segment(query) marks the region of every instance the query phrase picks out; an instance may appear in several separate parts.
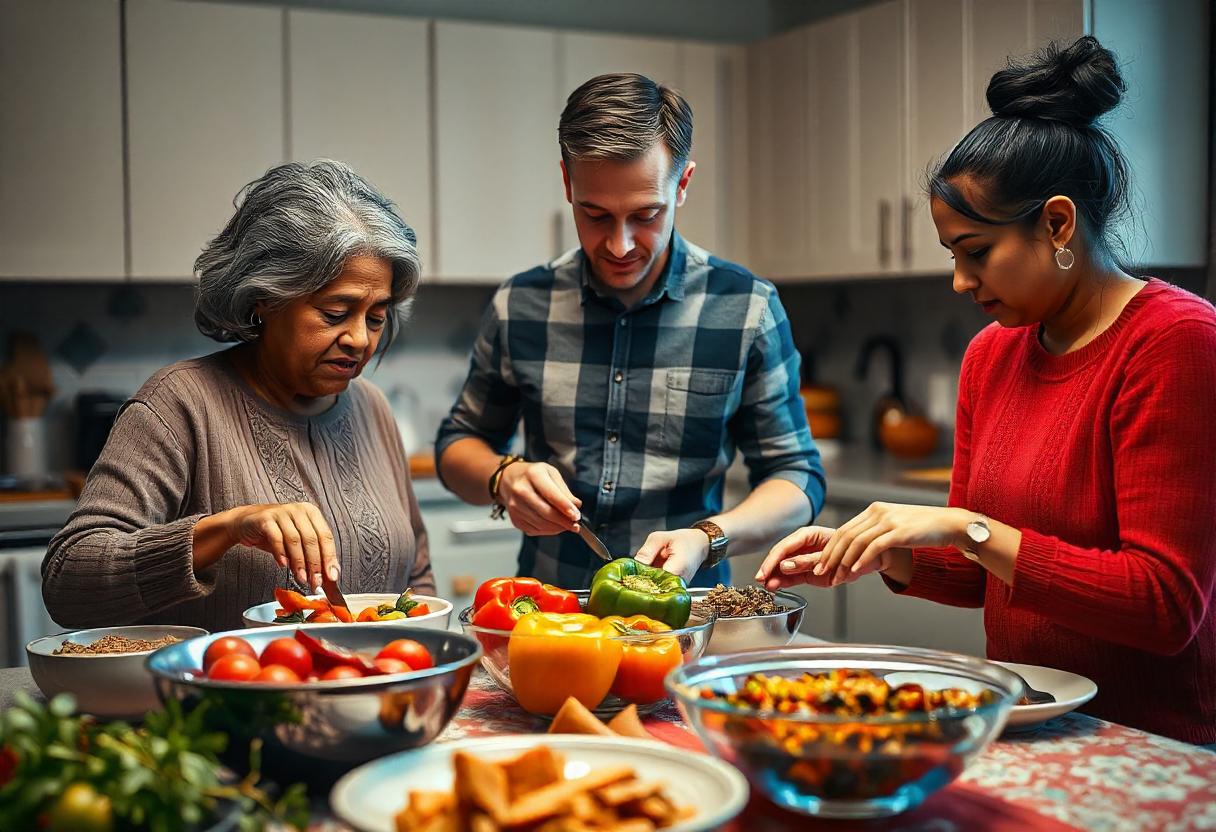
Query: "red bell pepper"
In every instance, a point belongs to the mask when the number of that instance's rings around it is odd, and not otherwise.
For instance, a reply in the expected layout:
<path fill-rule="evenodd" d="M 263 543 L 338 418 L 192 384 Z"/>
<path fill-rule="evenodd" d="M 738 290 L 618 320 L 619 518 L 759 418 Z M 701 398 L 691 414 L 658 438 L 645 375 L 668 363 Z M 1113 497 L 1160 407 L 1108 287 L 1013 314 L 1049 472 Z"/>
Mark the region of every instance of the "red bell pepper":
<path fill-rule="evenodd" d="M 578 597 L 572 592 L 525 577 L 516 578 L 505 577 L 487 580 L 477 590 L 474 601 L 471 623 L 476 626 L 500 630 L 512 630 L 521 616 L 534 612 L 559 613 L 581 613 Z"/>

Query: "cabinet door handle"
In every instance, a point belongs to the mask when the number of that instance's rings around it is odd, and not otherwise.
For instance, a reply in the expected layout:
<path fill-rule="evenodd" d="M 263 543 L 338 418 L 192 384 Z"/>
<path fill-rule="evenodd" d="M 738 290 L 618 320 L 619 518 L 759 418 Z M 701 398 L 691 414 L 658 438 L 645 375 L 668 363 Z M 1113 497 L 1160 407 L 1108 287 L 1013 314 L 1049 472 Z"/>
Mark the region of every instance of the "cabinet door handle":
<path fill-rule="evenodd" d="M 906 267 L 911 264 L 912 255 L 911 234 L 913 204 L 911 199 L 905 195 L 902 199 L 901 234 L 902 254 L 903 265 Z"/>
<path fill-rule="evenodd" d="M 496 520 L 488 519 L 482 520 L 455 521 L 450 524 L 449 533 L 454 540 L 463 541 L 497 536 L 512 537 L 521 534 L 515 527 Z"/>
<path fill-rule="evenodd" d="M 881 199 L 878 203 L 879 241 L 878 253 L 880 266 L 885 268 L 890 265 L 891 254 L 890 235 L 891 203 L 885 199 Z"/>

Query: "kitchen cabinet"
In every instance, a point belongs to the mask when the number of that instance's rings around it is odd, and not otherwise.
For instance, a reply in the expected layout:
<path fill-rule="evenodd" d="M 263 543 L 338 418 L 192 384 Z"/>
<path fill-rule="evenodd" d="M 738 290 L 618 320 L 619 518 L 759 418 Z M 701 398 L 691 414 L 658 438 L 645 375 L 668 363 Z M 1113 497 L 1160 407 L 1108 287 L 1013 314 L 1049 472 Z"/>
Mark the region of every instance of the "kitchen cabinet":
<path fill-rule="evenodd" d="M 160 2 L 156 0 L 130 0 L 126 3 L 128 134 L 129 151 L 131 276 L 136 279 L 191 279 L 193 262 L 209 239 L 218 233 L 231 216 L 234 194 L 285 158 L 283 45 L 284 11 L 271 8 L 203 2 Z"/>
<path fill-rule="evenodd" d="M 778 282 L 787 277 L 809 274 L 809 249 L 807 233 L 809 213 L 807 140 L 808 99 L 807 90 L 808 37 L 805 28 L 799 28 L 747 48 L 747 104 L 751 129 L 748 137 L 749 179 L 749 259 L 746 264 L 755 273 Z"/>
<path fill-rule="evenodd" d="M 677 213 L 677 228 L 686 239 L 716 254 L 720 254 L 729 220 L 722 196 L 726 189 L 726 142 L 723 138 L 725 110 L 721 104 L 723 97 L 722 49 L 717 46 L 673 39 L 567 32 L 559 37 L 559 52 L 562 71 L 561 103 L 563 107 L 569 94 L 590 78 L 606 73 L 635 72 L 676 89 L 685 97 L 693 111 L 694 119 L 692 158 L 697 164 L 685 204 Z M 563 211 L 563 243 L 567 248 L 578 244 L 571 211 Z"/>
<path fill-rule="evenodd" d="M 558 89 L 558 34 L 554 31 L 508 26 L 436 22 L 434 44 L 436 128 L 436 251 L 432 261 L 441 282 L 495 282 L 552 258 L 574 242 L 564 239 L 562 212 L 568 210 L 563 191 L 556 134 L 562 99 Z"/>
<path fill-rule="evenodd" d="M 1051 39 L 1070 40 L 1084 33 L 1084 0 L 887 0 L 748 46 L 748 154 L 752 160 L 748 212 L 751 261 L 762 274 L 780 279 L 844 278 L 950 272 L 949 258 L 940 247 L 923 188 L 926 172 L 976 123 L 989 114 L 984 95 L 989 77 L 1012 55 L 1023 55 Z"/>
<path fill-rule="evenodd" d="M 125 274 L 120 15 L 117 0 L 6 0 L 0 7 L 0 180 L 0 278 L 122 278 Z"/>
<path fill-rule="evenodd" d="M 906 165 L 903 196 L 898 207 L 899 263 L 905 272 L 945 273 L 951 270 L 948 254 L 941 247 L 922 186 L 927 169 L 953 146 L 970 129 L 964 46 L 966 32 L 964 14 L 967 0 L 905 0 L 906 92 L 905 106 Z"/>
<path fill-rule="evenodd" d="M 427 529 L 431 561 L 438 595 L 451 602 L 454 608 L 452 629 L 460 629 L 457 617 L 462 609 L 472 605 L 474 593 L 479 585 L 490 578 L 516 575 L 518 568 L 518 554 L 522 541 L 522 534 L 508 522 L 489 519 L 489 507 L 467 505 L 445 492 L 428 497 L 420 483 L 416 483 L 421 514 Z M 436 481 L 434 491 L 442 492 Z"/>
<path fill-rule="evenodd" d="M 288 158 L 303 161 L 326 158 L 344 161 L 396 204 L 400 214 L 417 234 L 419 250 L 425 267 L 434 251 L 433 237 L 430 120 L 429 22 L 409 18 L 296 10 L 287 11 L 288 100 L 289 104 Z"/>

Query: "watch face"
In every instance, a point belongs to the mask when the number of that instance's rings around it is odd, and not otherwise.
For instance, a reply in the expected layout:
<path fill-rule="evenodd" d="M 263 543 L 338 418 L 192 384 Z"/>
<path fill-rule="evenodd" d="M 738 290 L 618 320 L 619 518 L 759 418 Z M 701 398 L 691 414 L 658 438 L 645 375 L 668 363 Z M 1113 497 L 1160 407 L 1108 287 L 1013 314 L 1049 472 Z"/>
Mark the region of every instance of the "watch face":
<path fill-rule="evenodd" d="M 987 525 L 980 521 L 973 521 L 967 525 L 966 530 L 968 536 L 974 543 L 982 543 L 987 541 L 990 536 L 990 531 Z"/>

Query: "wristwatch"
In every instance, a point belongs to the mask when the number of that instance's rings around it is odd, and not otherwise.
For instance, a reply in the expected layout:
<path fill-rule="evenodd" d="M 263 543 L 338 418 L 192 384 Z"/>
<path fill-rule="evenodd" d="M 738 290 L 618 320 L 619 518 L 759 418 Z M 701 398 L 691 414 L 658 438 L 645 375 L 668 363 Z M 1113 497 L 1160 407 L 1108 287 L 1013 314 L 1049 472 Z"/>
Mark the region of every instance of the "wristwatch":
<path fill-rule="evenodd" d="M 972 562 L 979 562 L 979 555 L 975 548 L 989 540 L 991 533 L 986 517 L 977 514 L 965 527 L 965 532 L 969 542 L 965 546 L 960 548 L 961 553 Z"/>
<path fill-rule="evenodd" d="M 720 526 L 709 519 L 696 522 L 691 527 L 702 531 L 709 537 L 709 551 L 706 559 L 702 565 L 706 567 L 714 567 L 726 557 L 726 551 L 730 540 Z"/>

